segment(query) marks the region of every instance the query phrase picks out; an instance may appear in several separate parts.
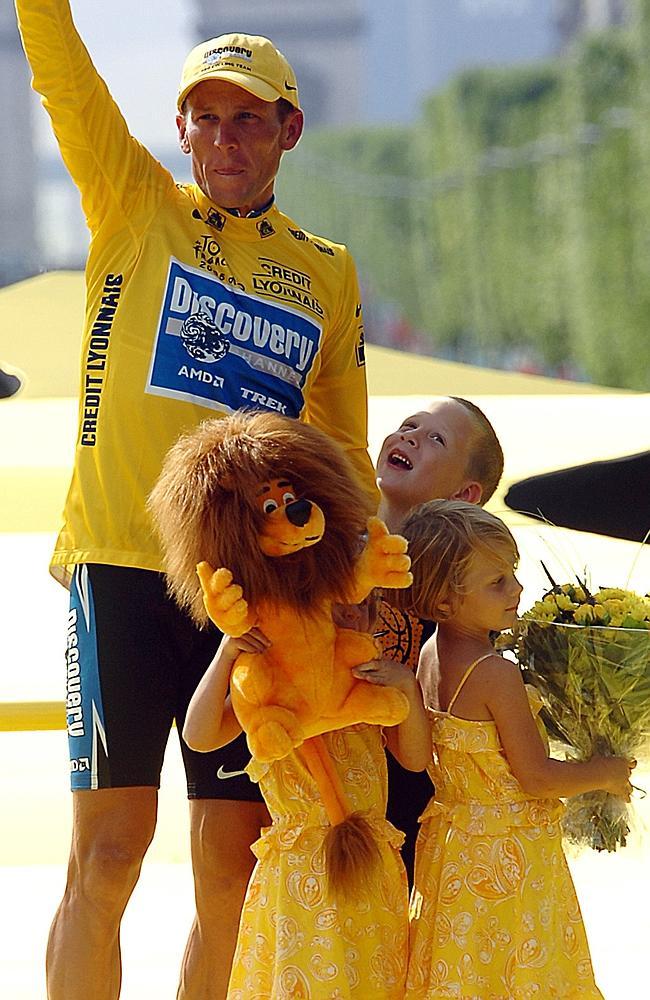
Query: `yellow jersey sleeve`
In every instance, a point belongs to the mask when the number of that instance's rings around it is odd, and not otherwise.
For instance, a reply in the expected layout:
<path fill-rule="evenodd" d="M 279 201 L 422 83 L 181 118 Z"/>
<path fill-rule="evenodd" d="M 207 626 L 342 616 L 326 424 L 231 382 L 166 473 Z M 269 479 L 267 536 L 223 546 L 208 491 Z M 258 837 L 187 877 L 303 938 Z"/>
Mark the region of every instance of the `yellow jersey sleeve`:
<path fill-rule="evenodd" d="M 41 0 L 37 3 L 26 0 L 15 0 L 19 27 L 24 47 L 33 71 L 32 87 L 42 96 L 42 103 L 50 117 L 63 160 L 81 195 L 82 207 L 91 234 L 112 228 L 122 232 L 134 229 L 134 240 L 138 240 L 137 227 L 145 227 L 160 200 L 173 184 L 173 179 L 138 141 L 130 135 L 127 124 L 95 67 L 74 25 L 69 3 L 65 0 Z"/>
<path fill-rule="evenodd" d="M 363 315 L 356 271 L 351 256 L 345 252 L 344 263 L 344 280 L 332 330 L 324 345 L 321 367 L 318 379 L 314 382 L 307 406 L 307 420 L 334 437 L 345 449 L 359 479 L 366 491 L 377 503 L 379 498 L 374 468 L 367 453 L 367 393 Z"/>

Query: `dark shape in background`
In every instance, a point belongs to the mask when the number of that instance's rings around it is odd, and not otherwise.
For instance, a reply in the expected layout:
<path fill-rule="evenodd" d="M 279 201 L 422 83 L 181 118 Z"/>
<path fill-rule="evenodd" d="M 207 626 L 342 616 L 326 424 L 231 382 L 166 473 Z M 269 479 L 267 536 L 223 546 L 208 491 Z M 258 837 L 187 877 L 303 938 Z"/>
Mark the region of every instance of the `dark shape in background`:
<path fill-rule="evenodd" d="M 22 386 L 21 380 L 16 375 L 5 372 L 0 366 L 0 399 L 8 398 L 16 394 Z"/>
<path fill-rule="evenodd" d="M 637 542 L 650 541 L 646 537 L 650 529 L 650 450 L 638 454 L 608 461 L 600 461 L 530 477 L 512 485 L 505 496 L 505 502 L 510 509 L 561 527 L 600 534 Z"/>

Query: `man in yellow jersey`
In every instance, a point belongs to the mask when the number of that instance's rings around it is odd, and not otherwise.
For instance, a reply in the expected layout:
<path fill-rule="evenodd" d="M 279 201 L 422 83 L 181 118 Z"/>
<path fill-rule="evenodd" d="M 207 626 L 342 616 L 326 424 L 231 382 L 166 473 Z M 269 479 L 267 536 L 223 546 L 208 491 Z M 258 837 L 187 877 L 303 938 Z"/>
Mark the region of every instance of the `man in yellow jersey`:
<path fill-rule="evenodd" d="M 296 79 L 288 62 L 267 39 L 233 33 L 201 44 L 190 53 L 183 68 L 176 118 L 181 149 L 190 156 L 194 183 L 180 184 L 133 138 L 73 25 L 68 0 L 15 0 L 24 47 L 67 166 L 80 191 L 91 240 L 86 271 L 87 294 L 78 433 L 74 471 L 52 564 L 52 573 L 71 588 L 67 652 L 67 707 L 74 809 L 74 829 L 67 888 L 49 934 L 47 995 L 53 1000 L 110 1000 L 120 992 L 119 925 L 155 828 L 157 795 L 164 749 L 173 720 L 181 731 L 188 701 L 218 642 L 216 631 L 200 633 L 166 596 L 159 549 L 145 504 L 167 450 L 179 434 L 206 418 L 244 407 L 267 409 L 314 423 L 340 441 L 369 492 L 375 492 L 374 475 L 366 449 L 366 397 L 361 310 L 354 264 L 344 247 L 307 233 L 274 204 L 274 183 L 282 155 L 297 144 L 304 126 Z M 242 742 L 225 751 L 201 756 L 181 745 L 187 774 L 197 911 L 184 959 L 178 996 L 184 999 L 224 997 L 241 903 L 253 860 L 250 847 L 266 817 L 257 789 L 241 772 L 249 757 Z"/>

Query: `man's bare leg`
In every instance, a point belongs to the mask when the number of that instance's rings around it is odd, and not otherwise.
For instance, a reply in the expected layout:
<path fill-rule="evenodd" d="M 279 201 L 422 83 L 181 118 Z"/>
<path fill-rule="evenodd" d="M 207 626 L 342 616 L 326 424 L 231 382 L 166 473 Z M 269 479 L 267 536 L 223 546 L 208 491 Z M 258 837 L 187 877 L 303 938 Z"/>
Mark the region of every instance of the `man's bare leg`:
<path fill-rule="evenodd" d="M 238 801 L 198 799 L 190 801 L 192 855 L 197 913 L 190 934 L 182 964 L 177 1000 L 223 1000 L 226 996 L 231 964 L 236 942 L 241 908 L 255 859 L 249 847 L 258 838 L 261 827 L 270 823 L 269 815 L 263 803 Z"/>
<path fill-rule="evenodd" d="M 73 834 L 66 889 L 50 930 L 47 951 L 47 970 L 48 1000 L 115 1000 L 119 997 L 121 981 L 119 930 L 122 916 L 140 873 L 142 861 L 154 833 L 157 808 L 157 789 L 146 787 L 76 791 L 73 797 Z"/>

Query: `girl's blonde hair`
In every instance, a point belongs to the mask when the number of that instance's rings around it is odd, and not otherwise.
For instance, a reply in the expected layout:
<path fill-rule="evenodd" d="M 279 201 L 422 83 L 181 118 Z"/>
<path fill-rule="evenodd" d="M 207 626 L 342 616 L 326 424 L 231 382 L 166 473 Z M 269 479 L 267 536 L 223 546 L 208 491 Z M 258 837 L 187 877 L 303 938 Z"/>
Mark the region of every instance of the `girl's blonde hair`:
<path fill-rule="evenodd" d="M 513 535 L 502 521 L 479 506 L 461 501 L 445 500 L 433 500 L 420 505 L 410 513 L 399 532 L 407 538 L 414 583 L 408 589 L 391 592 L 390 601 L 399 607 L 413 612 L 419 617 L 431 620 L 442 620 L 445 616 L 440 604 L 448 604 L 453 608 L 465 591 L 464 586 L 468 571 L 475 555 L 480 552 L 506 564 L 517 563 L 519 555 Z"/>

